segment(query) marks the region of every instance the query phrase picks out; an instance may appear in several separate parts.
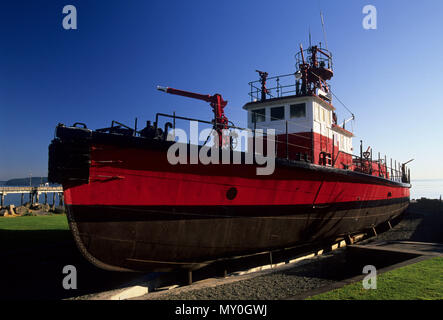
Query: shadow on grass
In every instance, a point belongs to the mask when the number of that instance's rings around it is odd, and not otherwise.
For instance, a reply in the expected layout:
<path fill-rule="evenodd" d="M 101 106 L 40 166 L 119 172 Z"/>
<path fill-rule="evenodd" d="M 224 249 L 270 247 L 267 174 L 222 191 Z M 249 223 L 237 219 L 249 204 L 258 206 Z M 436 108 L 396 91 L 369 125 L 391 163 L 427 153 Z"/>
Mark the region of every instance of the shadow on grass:
<path fill-rule="evenodd" d="M 141 275 L 137 273 L 110 272 L 95 267 L 84 258 L 78 250 L 69 230 L 48 230 L 28 231 L 0 230 L 0 296 L 0 300 L 58 299 L 74 297 L 113 289 Z M 65 290 L 61 284 L 66 274 L 61 273 L 65 265 L 72 265 L 76 267 L 77 273 L 77 290 Z"/>

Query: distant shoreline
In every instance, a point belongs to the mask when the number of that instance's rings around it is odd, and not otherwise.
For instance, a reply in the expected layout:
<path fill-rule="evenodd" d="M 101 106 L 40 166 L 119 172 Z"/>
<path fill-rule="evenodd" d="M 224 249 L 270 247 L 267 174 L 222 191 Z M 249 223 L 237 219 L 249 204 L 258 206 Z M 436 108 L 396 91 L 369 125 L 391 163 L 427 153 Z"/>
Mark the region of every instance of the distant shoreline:
<path fill-rule="evenodd" d="M 15 178 L 4 181 L 0 181 L 0 186 L 38 186 L 41 184 L 47 183 L 49 178 L 45 177 L 28 177 L 26 178 Z"/>

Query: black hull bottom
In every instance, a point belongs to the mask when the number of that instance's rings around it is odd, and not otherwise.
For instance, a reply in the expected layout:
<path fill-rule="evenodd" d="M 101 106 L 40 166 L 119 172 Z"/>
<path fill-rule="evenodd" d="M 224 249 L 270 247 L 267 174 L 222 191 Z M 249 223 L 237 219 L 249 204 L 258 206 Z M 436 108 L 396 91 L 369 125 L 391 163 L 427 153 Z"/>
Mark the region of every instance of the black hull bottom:
<path fill-rule="evenodd" d="M 360 202 L 337 205 L 312 206 L 226 207 L 133 207 L 67 206 L 70 226 L 79 249 L 89 261 L 101 268 L 119 271 L 170 271 L 176 269 L 197 269 L 219 259 L 235 257 L 311 243 L 362 231 L 397 217 L 408 207 L 409 198 L 364 203 Z"/>

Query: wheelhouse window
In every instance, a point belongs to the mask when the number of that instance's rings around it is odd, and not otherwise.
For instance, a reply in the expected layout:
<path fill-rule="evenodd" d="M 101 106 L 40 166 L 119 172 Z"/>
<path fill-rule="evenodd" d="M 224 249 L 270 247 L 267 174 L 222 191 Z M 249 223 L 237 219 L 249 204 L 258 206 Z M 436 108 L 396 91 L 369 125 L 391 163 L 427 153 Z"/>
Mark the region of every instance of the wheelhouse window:
<path fill-rule="evenodd" d="M 302 104 L 298 104 L 290 105 L 290 118 L 302 118 L 306 117 L 306 107 L 305 103 L 300 103 Z"/>
<path fill-rule="evenodd" d="M 271 121 L 282 120 L 285 118 L 284 111 L 284 106 L 280 106 L 282 107 L 275 107 L 271 108 Z"/>
<path fill-rule="evenodd" d="M 265 122 L 266 119 L 265 114 L 265 110 L 264 108 L 262 109 L 258 109 L 252 110 L 252 122 L 255 123 L 261 122 Z"/>
<path fill-rule="evenodd" d="M 315 109 L 316 119 L 318 122 L 321 122 L 321 107 L 317 105 L 315 105 Z"/>

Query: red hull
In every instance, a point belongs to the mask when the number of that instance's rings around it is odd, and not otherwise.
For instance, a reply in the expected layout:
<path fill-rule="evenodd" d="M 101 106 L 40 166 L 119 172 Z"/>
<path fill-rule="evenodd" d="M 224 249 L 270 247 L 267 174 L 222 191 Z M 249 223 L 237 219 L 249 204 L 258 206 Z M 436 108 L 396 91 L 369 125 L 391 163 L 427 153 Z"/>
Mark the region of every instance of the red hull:
<path fill-rule="evenodd" d="M 92 162 L 89 172 L 91 183 L 65 188 L 65 202 L 69 205 L 152 206 L 204 206 L 297 205 L 317 205 L 361 201 L 361 202 L 409 197 L 409 187 L 383 179 L 370 179 L 365 175 L 349 176 L 346 171 L 335 170 L 313 165 L 311 170 L 300 171 L 289 167 L 278 167 L 271 176 L 256 176 L 255 165 L 169 165 L 165 152 L 150 150 L 130 149 L 102 145 L 92 147 L 91 158 Z M 237 196 L 231 200 L 225 195 L 231 187 L 237 188 Z M 111 159 L 118 160 L 119 164 L 100 164 Z"/>
<path fill-rule="evenodd" d="M 167 143 L 143 139 L 142 145 L 135 137 L 125 137 L 127 142 L 122 146 L 115 137 L 106 142 L 99 136 L 83 141 L 88 148 L 90 163 L 83 171 L 87 169 L 87 181 L 83 179 L 63 181 L 70 225 L 79 248 L 88 259 L 98 266 L 113 270 L 138 270 L 163 271 L 178 268 L 193 269 L 218 259 L 298 245 L 358 232 L 389 220 L 401 214 L 409 202 L 409 185 L 360 173 L 299 162 L 277 160 L 275 172 L 269 176 L 256 176 L 256 165 L 170 165 L 166 158 Z M 62 141 L 57 148 L 71 148 L 69 144 Z M 59 180 L 63 178 L 63 173 L 53 171 Z"/>

